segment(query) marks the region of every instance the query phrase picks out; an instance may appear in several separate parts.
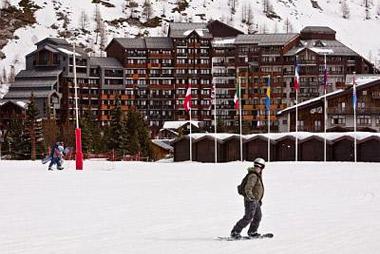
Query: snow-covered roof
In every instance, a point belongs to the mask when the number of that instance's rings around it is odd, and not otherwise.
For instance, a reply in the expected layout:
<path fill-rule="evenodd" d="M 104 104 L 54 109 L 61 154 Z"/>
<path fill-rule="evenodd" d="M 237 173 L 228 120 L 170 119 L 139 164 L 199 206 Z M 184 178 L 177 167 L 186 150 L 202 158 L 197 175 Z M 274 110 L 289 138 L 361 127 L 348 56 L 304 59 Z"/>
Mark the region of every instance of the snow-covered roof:
<path fill-rule="evenodd" d="M 58 48 L 56 49 L 63 53 L 69 55 L 73 55 L 74 53 L 73 51 L 63 48 Z M 75 55 L 80 57 L 82 55 L 76 52 Z"/>
<path fill-rule="evenodd" d="M 283 113 L 296 108 L 296 107 L 300 107 L 311 104 L 318 101 L 323 100 L 325 97 L 328 98 L 330 97 L 346 91 L 352 88 L 347 88 L 349 89 L 339 89 L 337 90 L 318 97 L 313 98 L 302 102 L 277 112 L 277 115 L 281 115 Z M 378 80 L 380 80 L 380 75 L 367 75 L 363 74 L 365 75 L 356 75 L 355 79 L 356 83 L 356 88 L 359 88 L 372 82 Z M 353 79 L 353 75 L 348 75 L 347 77 L 346 84 L 352 84 Z"/>
<path fill-rule="evenodd" d="M 156 145 L 166 150 L 168 150 L 172 152 L 174 150 L 172 146 L 167 143 L 167 141 L 158 139 L 154 139 L 150 140 Z"/>
<path fill-rule="evenodd" d="M 350 137 L 354 139 L 361 140 L 371 137 L 375 137 L 380 138 L 380 133 L 368 132 L 326 132 L 328 133 L 320 132 L 315 133 L 311 132 L 285 132 L 283 133 L 262 133 L 256 134 L 242 135 L 243 143 L 255 137 L 261 137 L 275 141 L 278 141 L 285 137 L 289 136 L 294 138 L 296 138 L 300 141 L 304 140 L 313 136 L 323 139 L 326 137 L 326 140 L 331 141 L 337 140 L 342 137 Z M 224 141 L 232 137 L 241 137 L 237 134 L 225 133 L 216 133 L 218 134 L 210 133 L 195 133 L 190 135 L 194 142 L 195 142 L 207 136 L 212 138 L 216 138 L 219 141 Z"/>
<path fill-rule="evenodd" d="M 290 107 L 288 107 L 282 110 L 277 112 L 277 115 L 279 115 L 285 112 L 297 108 L 295 107 L 299 107 L 307 105 L 312 103 L 315 102 L 319 101 L 325 98 L 325 97 L 327 98 L 333 95 L 340 93 L 341 92 L 345 90 L 343 89 L 339 89 L 333 92 L 328 93 L 325 95 L 324 95 L 307 100 L 297 104 Z"/>
<path fill-rule="evenodd" d="M 164 121 L 163 129 L 177 129 L 191 122 L 189 121 L 166 121 L 165 123 Z M 199 125 L 200 121 L 191 121 L 192 125 L 193 125 L 199 128 Z"/>

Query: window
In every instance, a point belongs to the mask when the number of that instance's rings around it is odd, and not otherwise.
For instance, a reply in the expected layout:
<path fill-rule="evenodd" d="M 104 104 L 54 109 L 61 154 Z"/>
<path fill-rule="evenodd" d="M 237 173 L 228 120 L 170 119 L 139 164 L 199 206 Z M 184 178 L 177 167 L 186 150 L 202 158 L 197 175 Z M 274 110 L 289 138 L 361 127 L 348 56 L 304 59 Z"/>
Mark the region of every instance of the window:
<path fill-rule="evenodd" d="M 316 120 L 314 123 L 314 130 L 316 131 L 320 131 L 321 129 L 321 121 L 320 120 Z"/>
<path fill-rule="evenodd" d="M 331 124 L 336 125 L 340 124 L 344 124 L 346 123 L 346 119 L 345 116 L 333 116 L 331 120 Z"/>
<path fill-rule="evenodd" d="M 361 125 L 371 125 L 371 117 L 369 116 L 365 116 L 366 115 L 362 116 L 358 116 L 358 123 Z"/>

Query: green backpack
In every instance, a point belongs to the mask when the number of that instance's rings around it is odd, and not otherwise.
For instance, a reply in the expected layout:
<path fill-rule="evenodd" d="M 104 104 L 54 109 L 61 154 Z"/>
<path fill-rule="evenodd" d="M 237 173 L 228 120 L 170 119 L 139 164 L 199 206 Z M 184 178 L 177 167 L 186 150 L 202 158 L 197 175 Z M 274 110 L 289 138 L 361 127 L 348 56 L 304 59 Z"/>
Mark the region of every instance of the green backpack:
<path fill-rule="evenodd" d="M 245 186 L 248 180 L 248 177 L 252 174 L 254 174 L 254 172 L 249 172 L 242 180 L 241 184 L 237 186 L 238 192 L 241 195 L 245 197 L 246 195 L 245 190 Z"/>

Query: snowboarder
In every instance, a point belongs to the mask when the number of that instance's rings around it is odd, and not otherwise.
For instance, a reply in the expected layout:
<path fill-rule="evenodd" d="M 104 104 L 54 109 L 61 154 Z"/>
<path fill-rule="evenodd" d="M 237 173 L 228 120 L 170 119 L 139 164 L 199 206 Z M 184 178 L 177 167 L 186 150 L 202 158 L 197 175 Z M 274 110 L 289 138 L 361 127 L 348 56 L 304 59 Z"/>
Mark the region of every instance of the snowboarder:
<path fill-rule="evenodd" d="M 65 151 L 63 142 L 58 142 L 52 147 L 51 151 L 51 155 L 50 153 L 51 160 L 49 165 L 48 170 L 53 170 L 52 167 L 55 164 L 57 164 L 57 169 L 59 170 L 63 170 L 62 164 L 63 162 L 63 156 Z"/>
<path fill-rule="evenodd" d="M 245 214 L 243 218 L 239 220 L 233 228 L 231 232 L 231 237 L 237 239 L 241 238 L 240 232 L 249 224 L 248 235 L 250 237 L 256 237 L 260 235 L 257 232 L 262 216 L 261 209 L 262 200 L 264 192 L 264 187 L 262 179 L 262 171 L 265 166 L 265 160 L 261 158 L 256 158 L 254 161 L 254 167 L 248 167 L 248 173 L 238 188 L 240 194 L 244 196 L 244 200 Z"/>

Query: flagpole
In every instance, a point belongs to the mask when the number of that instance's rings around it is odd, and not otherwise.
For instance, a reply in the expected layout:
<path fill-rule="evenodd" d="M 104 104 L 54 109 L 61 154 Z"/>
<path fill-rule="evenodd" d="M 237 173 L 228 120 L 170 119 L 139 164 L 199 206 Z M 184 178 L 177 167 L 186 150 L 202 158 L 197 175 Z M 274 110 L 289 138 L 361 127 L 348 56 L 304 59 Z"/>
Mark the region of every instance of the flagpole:
<path fill-rule="evenodd" d="M 297 56 L 296 57 L 295 76 L 295 86 L 294 86 L 296 94 L 296 107 L 295 126 L 295 133 L 296 131 L 295 140 L 295 162 L 299 161 L 298 160 L 298 136 L 297 138 L 298 132 L 298 91 L 300 88 L 300 87 L 299 68 Z"/>
<path fill-rule="evenodd" d="M 192 161 L 192 103 L 190 102 L 189 116 L 190 122 L 190 134 L 189 138 L 190 150 L 190 161 Z"/>
<path fill-rule="evenodd" d="M 326 136 L 327 120 L 327 100 L 326 96 L 327 92 L 327 67 L 326 52 L 324 55 L 324 63 L 325 67 L 324 78 L 324 162 L 328 161 L 327 160 L 327 140 Z"/>
<path fill-rule="evenodd" d="M 295 160 L 297 163 L 298 159 L 298 139 L 297 135 L 298 131 L 298 89 L 296 89 L 296 115 L 295 126 L 296 124 L 295 129 L 296 133 L 295 146 Z"/>
<path fill-rule="evenodd" d="M 270 103 L 269 101 L 269 106 L 267 112 L 268 110 L 268 149 L 267 147 L 268 152 L 268 156 L 267 161 L 270 162 L 270 141 L 271 143 L 270 138 L 270 118 L 271 114 L 270 109 Z M 270 81 L 271 77 L 269 74 L 269 79 L 268 83 L 269 85 L 267 89 L 271 89 L 270 86 Z M 270 96 L 270 95 L 271 90 L 268 95 L 268 93 L 267 91 L 267 96 L 269 95 Z M 270 97 L 268 98 L 270 101 Z"/>
<path fill-rule="evenodd" d="M 357 141 L 356 134 L 357 124 L 356 113 L 357 115 L 356 108 L 357 100 L 356 89 L 356 85 L 355 76 L 356 72 L 353 72 L 353 93 L 355 97 L 354 101 L 353 99 L 354 105 L 353 104 L 354 114 L 354 147 L 354 161 L 356 164 L 357 160 Z"/>
<path fill-rule="evenodd" d="M 215 82 L 213 86 L 214 90 L 214 126 L 215 142 L 214 152 L 215 158 L 215 163 L 217 163 L 217 159 L 218 155 L 217 150 L 217 110 L 216 108 L 217 104 L 217 100 L 216 85 Z"/>
<path fill-rule="evenodd" d="M 240 125 L 240 156 L 242 162 L 243 160 L 243 151 L 242 134 L 242 113 L 241 96 L 241 78 L 239 73 L 238 72 L 239 77 L 238 75 L 239 94 L 239 119 Z"/>

